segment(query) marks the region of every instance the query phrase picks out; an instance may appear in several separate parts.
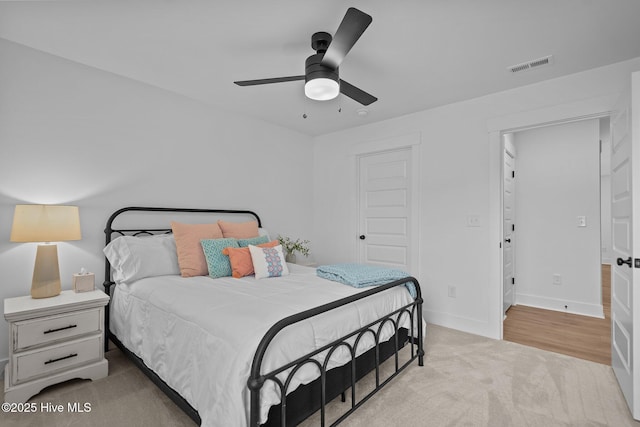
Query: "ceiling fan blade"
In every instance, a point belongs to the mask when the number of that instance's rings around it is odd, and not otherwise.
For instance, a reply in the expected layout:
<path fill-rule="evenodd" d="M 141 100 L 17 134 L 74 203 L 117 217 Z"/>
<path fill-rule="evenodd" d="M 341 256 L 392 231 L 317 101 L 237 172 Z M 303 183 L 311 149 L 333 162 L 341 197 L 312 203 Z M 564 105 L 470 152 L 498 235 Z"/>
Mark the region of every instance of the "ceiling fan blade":
<path fill-rule="evenodd" d="M 344 58 L 371 23 L 373 18 L 369 15 L 355 8 L 352 7 L 348 9 L 331 42 L 325 53 L 321 64 L 332 68 L 336 70 Z"/>
<path fill-rule="evenodd" d="M 366 92 L 360 89 L 341 79 L 340 82 L 340 92 L 345 95 L 358 102 L 366 106 L 378 100 L 379 99 Z"/>
<path fill-rule="evenodd" d="M 305 80 L 305 75 L 300 75 L 298 76 L 294 76 L 274 78 L 263 79 L 240 81 L 235 81 L 234 83 L 240 86 L 247 86 L 268 84 L 285 82 L 301 80 Z"/>

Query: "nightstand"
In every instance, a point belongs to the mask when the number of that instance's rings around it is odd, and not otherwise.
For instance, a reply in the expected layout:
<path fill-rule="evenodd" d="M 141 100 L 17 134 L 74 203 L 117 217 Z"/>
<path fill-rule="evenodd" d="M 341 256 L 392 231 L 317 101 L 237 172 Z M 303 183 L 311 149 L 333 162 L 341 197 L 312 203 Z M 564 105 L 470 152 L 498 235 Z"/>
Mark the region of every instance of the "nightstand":
<path fill-rule="evenodd" d="M 59 295 L 51 298 L 33 299 L 29 296 L 4 299 L 4 316 L 10 325 L 9 361 L 5 368 L 5 401 L 13 403 L 25 402 L 48 386 L 76 378 L 97 380 L 108 375 L 108 363 L 104 356 L 104 308 L 110 298 L 99 289 L 88 292 L 76 293 L 72 291 L 64 291 Z"/>

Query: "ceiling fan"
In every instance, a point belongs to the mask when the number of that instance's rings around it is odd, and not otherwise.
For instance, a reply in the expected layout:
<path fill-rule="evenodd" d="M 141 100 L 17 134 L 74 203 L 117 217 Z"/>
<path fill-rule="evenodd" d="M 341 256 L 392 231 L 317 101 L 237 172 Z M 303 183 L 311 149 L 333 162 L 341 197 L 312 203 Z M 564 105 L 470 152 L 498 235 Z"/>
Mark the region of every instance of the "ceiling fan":
<path fill-rule="evenodd" d="M 305 80 L 305 94 L 308 98 L 321 101 L 333 99 L 341 93 L 364 105 L 368 105 L 375 102 L 377 98 L 339 78 L 339 66 L 345 57 L 373 20 L 371 16 L 355 8 L 349 8 L 346 13 L 333 38 L 328 32 L 317 32 L 312 35 L 311 46 L 317 52 L 306 59 L 304 75 L 241 81 L 233 82 L 240 86 L 249 86 Z"/>

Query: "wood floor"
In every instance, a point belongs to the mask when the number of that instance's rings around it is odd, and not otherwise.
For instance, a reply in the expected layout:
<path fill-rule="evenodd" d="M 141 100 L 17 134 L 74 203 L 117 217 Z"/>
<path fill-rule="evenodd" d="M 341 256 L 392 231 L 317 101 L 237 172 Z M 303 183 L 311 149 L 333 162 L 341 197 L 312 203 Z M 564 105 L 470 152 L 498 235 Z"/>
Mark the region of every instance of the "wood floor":
<path fill-rule="evenodd" d="M 611 365 L 611 325 L 610 314 L 611 298 L 610 265 L 602 265 L 602 278 L 603 306 L 605 319 L 601 319 L 524 306 L 513 306 L 508 310 L 506 319 L 503 324 L 503 336 L 504 340 L 572 356 L 604 364 Z"/>

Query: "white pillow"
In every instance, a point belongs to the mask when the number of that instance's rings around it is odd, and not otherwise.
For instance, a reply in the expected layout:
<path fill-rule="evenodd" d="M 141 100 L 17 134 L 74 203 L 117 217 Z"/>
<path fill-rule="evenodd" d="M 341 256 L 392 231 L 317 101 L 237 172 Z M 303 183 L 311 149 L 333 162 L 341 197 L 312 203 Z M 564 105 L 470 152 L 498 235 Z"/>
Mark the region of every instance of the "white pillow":
<path fill-rule="evenodd" d="M 267 236 L 268 240 L 270 241 L 271 239 L 269 234 L 267 230 L 263 228 L 258 228 L 259 236 Z"/>
<path fill-rule="evenodd" d="M 288 275 L 289 273 L 281 245 L 266 248 L 249 245 L 249 248 L 254 269 L 256 279 L 272 277 L 276 277 Z"/>
<path fill-rule="evenodd" d="M 117 283 L 134 281 L 147 277 L 166 275 L 180 275 L 175 241 L 173 235 L 169 234 L 139 237 L 131 236 L 121 236 L 110 242 L 103 250 L 113 269 L 113 280 Z"/>

